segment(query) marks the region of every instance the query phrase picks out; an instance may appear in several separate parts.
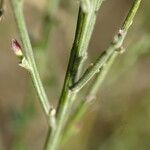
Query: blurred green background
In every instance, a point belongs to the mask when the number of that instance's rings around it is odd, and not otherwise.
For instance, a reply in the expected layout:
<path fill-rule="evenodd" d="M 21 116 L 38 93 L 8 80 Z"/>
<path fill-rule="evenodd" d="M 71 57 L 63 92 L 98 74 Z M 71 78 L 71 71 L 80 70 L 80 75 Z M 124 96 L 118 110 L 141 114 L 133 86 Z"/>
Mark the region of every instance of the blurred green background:
<path fill-rule="evenodd" d="M 126 52 L 121 56 L 117 60 L 113 66 L 99 91 L 97 99 L 80 122 L 80 130 L 65 143 L 60 149 L 69 150 L 149 150 L 150 148 L 150 66 L 150 23 L 149 19 L 150 15 L 150 1 L 144 0 L 133 25 L 131 28 L 124 45 Z M 19 39 L 18 32 L 12 12 L 10 2 L 7 0 L 5 3 L 5 13 L 0 25 L 0 150 L 42 150 L 48 129 L 47 123 L 40 106 L 37 98 L 28 72 L 18 66 L 18 61 L 11 50 L 10 43 L 11 39 L 15 38 Z M 42 49 L 41 38 L 43 27 L 43 21 L 46 11 L 47 0 L 25 0 L 24 11 L 31 40 L 34 46 L 34 51 L 41 76 L 48 95 L 51 101 L 56 105 L 61 91 L 67 65 L 69 54 L 73 41 L 77 17 L 78 7 L 78 2 L 74 0 L 62 0 L 55 19 L 53 31 L 49 40 L 49 47 L 47 52 Z M 97 21 L 89 48 L 89 58 L 87 64 L 94 61 L 98 54 L 107 48 L 113 37 L 121 25 L 133 1 L 134 0 L 106 0 L 103 4 L 99 12 Z"/>

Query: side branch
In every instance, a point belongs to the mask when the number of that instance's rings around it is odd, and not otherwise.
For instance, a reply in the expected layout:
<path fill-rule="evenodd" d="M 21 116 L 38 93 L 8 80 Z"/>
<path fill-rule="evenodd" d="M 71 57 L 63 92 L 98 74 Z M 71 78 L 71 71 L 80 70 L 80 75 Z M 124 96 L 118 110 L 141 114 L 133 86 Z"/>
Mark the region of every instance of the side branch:
<path fill-rule="evenodd" d="M 130 27 L 131 26 L 136 13 L 140 5 L 141 1 L 142 0 L 135 0 L 132 7 L 129 12 L 122 26 L 121 30 L 119 30 L 119 33 L 114 37 L 114 41 L 111 44 L 109 48 L 100 55 L 93 65 L 88 68 L 83 75 L 70 89 L 73 91 L 78 91 L 92 78 L 95 74 L 99 72 L 99 71 L 104 64 L 105 66 L 106 61 L 108 60 L 110 56 L 117 52 L 121 47 L 123 42 Z"/>
<path fill-rule="evenodd" d="M 19 30 L 21 41 L 22 39 L 23 47 L 24 51 L 25 49 L 25 56 L 30 67 L 30 70 L 29 70 L 34 84 L 36 91 L 39 97 L 40 102 L 45 114 L 48 121 L 51 125 L 53 128 L 54 126 L 54 121 L 55 123 L 54 115 L 51 114 L 54 114 L 54 110 L 53 106 L 49 103 L 48 99 L 41 81 L 36 65 L 32 48 L 29 37 L 26 26 L 23 13 L 23 1 L 21 0 L 11 0 L 12 6 L 12 7 L 16 21 Z"/>

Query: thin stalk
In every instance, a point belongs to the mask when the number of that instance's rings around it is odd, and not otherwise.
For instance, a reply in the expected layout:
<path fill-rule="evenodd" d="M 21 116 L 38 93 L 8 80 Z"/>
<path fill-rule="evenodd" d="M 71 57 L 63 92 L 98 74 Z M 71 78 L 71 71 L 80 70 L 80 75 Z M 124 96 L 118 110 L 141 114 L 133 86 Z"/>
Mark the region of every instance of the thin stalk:
<path fill-rule="evenodd" d="M 141 2 L 141 0 L 135 0 L 123 24 L 121 29 L 118 34 L 114 37 L 114 41 L 111 43 L 110 47 L 99 56 L 93 65 L 88 68 L 83 75 L 71 88 L 72 91 L 77 91 L 81 89 L 95 74 L 99 72 L 100 69 L 114 52 L 120 48 L 121 48 L 122 45 L 127 33 L 129 29 L 132 24 L 135 14 L 136 14 Z"/>
<path fill-rule="evenodd" d="M 46 150 L 56 150 L 58 147 L 60 143 L 62 137 L 64 125 L 65 125 L 66 121 L 68 118 L 73 101 L 74 101 L 77 94 L 72 92 L 69 87 L 75 82 L 79 75 L 81 71 L 81 67 L 86 57 L 86 53 L 89 43 L 93 30 L 96 19 L 96 13 L 98 9 L 102 2 L 102 0 L 93 0 L 95 1 L 91 2 L 92 9 L 85 12 L 84 11 L 80 5 L 77 25 L 76 31 L 75 38 L 71 52 L 71 53 L 66 74 L 65 80 L 63 88 L 58 107 L 57 112 L 57 126 L 55 129 L 55 131 L 52 131 L 48 139 L 45 148 L 46 146 Z"/>
<path fill-rule="evenodd" d="M 73 79 L 74 78 L 73 82 L 77 82 L 75 81 L 78 80 L 78 79 L 81 73 L 82 69 L 84 63 L 87 58 L 87 51 L 91 37 L 91 36 L 93 32 L 94 26 L 96 21 L 97 13 L 101 5 L 104 0 L 93 0 L 92 2 L 89 0 L 81 0 L 81 6 L 79 11 L 78 24 L 76 35 L 73 46 L 73 49 L 76 49 L 75 59 L 76 61 L 74 66 L 72 70 L 74 73 Z M 86 7 L 86 12 L 83 6 L 85 5 Z"/>
<path fill-rule="evenodd" d="M 113 52 L 111 56 L 110 54 L 110 57 L 107 57 L 106 61 L 102 67 L 100 68 L 99 72 L 96 76 L 92 84 L 92 85 L 87 93 L 87 96 L 85 100 L 80 103 L 77 109 L 73 114 L 73 115 L 66 128 L 63 138 L 63 142 L 65 142 L 72 134 L 72 133 L 75 129 L 75 125 L 80 121 L 82 116 L 85 114 L 89 107 L 92 101 L 96 98 L 96 94 L 98 91 L 98 90 L 102 84 L 104 80 L 105 79 L 107 74 L 116 58 L 119 53 L 118 53 L 119 51 L 114 50 L 114 54 Z M 127 17 L 122 27 L 122 29 L 123 29 L 127 32 L 132 23 L 134 17 L 139 7 L 141 1 L 138 1 L 136 0 L 133 5 L 129 12 Z M 105 55 L 110 53 L 104 53 L 104 54 Z M 114 43 L 117 44 L 119 43 Z"/>
<path fill-rule="evenodd" d="M 81 119 L 85 114 L 87 112 L 91 105 L 91 100 L 92 102 L 95 98 L 96 100 L 96 95 L 98 91 L 102 85 L 108 73 L 118 54 L 117 53 L 113 53 L 115 54 L 111 56 L 106 64 L 102 67 L 100 71 L 96 76 L 86 95 L 87 95 L 85 100 L 82 100 L 79 104 L 77 108 L 73 114 L 71 118 L 67 124 L 67 126 L 63 136 L 63 143 L 67 141 L 67 139 L 73 135 L 75 133 L 76 129 L 75 129 L 77 124 L 81 121 Z M 136 63 L 137 59 L 144 53 L 144 54 L 148 52 L 149 51 L 147 51 L 150 46 L 149 40 L 149 36 L 145 36 L 141 38 L 140 39 L 140 43 L 139 41 L 131 46 L 130 48 L 130 52 L 126 54 L 127 60 L 128 61 L 124 64 L 123 68 L 126 69 L 122 71 L 124 72 L 117 72 L 115 79 L 112 80 L 114 81 L 119 76 L 124 73 Z M 93 102 L 92 103 L 93 105 Z"/>
<path fill-rule="evenodd" d="M 29 37 L 26 26 L 23 13 L 23 1 L 21 0 L 11 0 L 12 6 L 12 7 L 16 21 L 19 31 L 21 40 L 22 40 L 24 50 L 25 50 L 26 57 L 28 62 L 31 69 L 30 68 L 30 72 L 35 88 L 37 93 L 39 97 L 40 102 L 45 114 L 48 121 L 51 125 L 53 128 L 55 120 L 53 115 L 52 117 L 51 111 L 52 112 L 54 112 L 53 106 L 49 103 L 48 99 L 41 81 L 36 65 L 32 48 Z"/>
<path fill-rule="evenodd" d="M 72 134 L 74 134 L 75 129 L 77 124 L 78 123 L 82 120 L 81 119 L 91 105 L 91 102 L 96 99 L 96 94 L 101 86 L 103 82 L 106 77 L 106 76 L 114 61 L 117 55 L 117 52 L 113 54 L 106 63 L 101 69 L 100 71 L 96 76 L 93 82 L 92 83 L 92 84 L 87 92 L 85 100 L 82 100 L 79 104 L 76 110 L 71 117 L 71 118 L 68 123 L 63 136 L 63 142 L 62 140 L 63 144 Z"/>

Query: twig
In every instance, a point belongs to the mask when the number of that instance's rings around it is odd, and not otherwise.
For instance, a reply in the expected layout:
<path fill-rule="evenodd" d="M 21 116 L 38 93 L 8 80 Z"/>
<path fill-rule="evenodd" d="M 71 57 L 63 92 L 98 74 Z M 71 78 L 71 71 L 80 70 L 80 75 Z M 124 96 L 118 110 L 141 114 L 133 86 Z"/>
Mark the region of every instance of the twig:
<path fill-rule="evenodd" d="M 96 19 L 96 13 L 101 4 L 103 0 L 96 0 L 92 1 L 94 2 L 90 1 L 91 3 L 92 9 L 86 12 L 85 13 L 81 6 L 80 7 L 79 11 L 77 27 L 76 31 L 75 38 L 69 61 L 67 71 L 63 88 L 58 107 L 57 112 L 57 125 L 55 129 L 55 131 L 52 131 L 47 141 L 46 146 L 46 150 L 56 150 L 58 147 L 60 143 L 62 137 L 63 131 L 63 129 L 70 112 L 70 107 L 72 106 L 72 102 L 73 102 L 76 96 L 76 93 L 72 93 L 69 88 L 76 80 L 81 71 L 81 67 L 86 57 L 86 53 L 94 26 Z"/>
<path fill-rule="evenodd" d="M 121 48 L 123 42 L 130 27 L 133 21 L 133 19 L 140 5 L 141 1 L 142 0 L 135 0 L 132 7 L 129 12 L 125 21 L 122 26 L 121 30 L 119 30 L 119 33 L 114 37 L 114 41 L 111 44 L 109 48 L 100 55 L 93 65 L 88 68 L 83 75 L 71 88 L 72 91 L 79 91 L 93 76 L 97 73 L 98 73 L 100 69 L 105 63 L 109 58 L 112 55 L 120 48 Z"/>
<path fill-rule="evenodd" d="M 112 55 L 103 67 L 102 67 L 100 71 L 96 76 L 94 80 L 90 86 L 89 90 L 87 91 L 86 98 L 79 103 L 76 110 L 75 110 L 70 118 L 72 118 L 67 122 L 67 126 L 65 127 L 65 131 L 63 135 L 62 141 L 63 145 L 72 135 L 76 134 L 76 129 L 79 122 L 80 124 L 81 120 L 81 119 L 85 114 L 93 103 L 96 99 L 97 98 L 96 95 L 98 91 L 102 85 L 109 71 L 117 56 L 117 53 L 114 53 L 114 55 Z M 130 50 L 129 55 L 128 53 L 126 57 L 128 58 L 126 63 L 123 67 L 125 70 L 119 74 L 119 72 L 115 74 L 118 76 L 115 79 L 134 65 L 136 60 L 144 53 L 147 53 L 148 48 L 150 47 L 149 38 L 149 36 L 145 36 L 141 38 L 140 37 L 140 42 L 135 43 L 129 48 Z M 142 51 L 141 52 L 141 49 L 142 47 Z M 143 51 L 143 50 L 147 50 L 145 51 Z M 128 59 L 130 58 L 131 60 Z"/>
<path fill-rule="evenodd" d="M 31 44 L 29 38 L 25 23 L 23 12 L 23 1 L 21 0 L 11 0 L 12 4 L 12 8 L 15 16 L 16 21 L 19 31 L 21 39 L 23 44 L 23 48 L 24 48 L 28 64 L 29 64 L 30 68 L 30 73 L 32 77 L 33 82 L 36 89 L 37 93 L 39 97 L 40 102 L 45 114 L 47 119 L 51 126 L 52 127 L 56 126 L 55 125 L 55 116 L 53 115 L 55 110 L 54 110 L 53 106 L 49 103 L 47 96 L 44 89 L 38 72 L 35 61 L 33 53 Z"/>
<path fill-rule="evenodd" d="M 107 63 L 106 61 L 106 64 L 102 67 L 100 71 L 96 76 L 86 95 L 87 95 L 85 99 L 81 101 L 77 107 L 77 108 L 71 117 L 71 118 L 67 124 L 67 126 L 64 133 L 63 137 L 63 141 L 62 141 L 63 143 L 72 135 L 75 130 L 77 124 L 81 121 L 81 117 L 86 113 L 88 109 L 91 105 L 91 101 L 93 104 L 93 100 L 97 99 L 96 98 L 96 94 L 98 91 L 103 82 L 106 77 L 107 73 L 111 67 L 117 55 L 117 53 L 114 53 L 109 59 Z"/>
<path fill-rule="evenodd" d="M 120 51 L 116 51 L 116 48 L 113 53 L 105 61 L 104 66 L 103 64 L 99 71 L 99 72 L 96 76 L 96 77 L 93 82 L 91 87 L 87 93 L 87 96 L 85 100 L 80 103 L 77 109 L 73 114 L 73 115 L 66 128 L 65 133 L 63 137 L 63 141 L 64 141 L 70 136 L 71 136 L 73 130 L 75 126 L 80 120 L 83 115 L 86 112 L 90 105 L 90 102 L 96 98 L 96 94 L 98 90 L 105 78 L 113 63 L 119 53 L 118 52 Z M 141 1 L 135 1 L 133 6 L 129 12 L 127 17 L 124 23 L 122 28 L 127 32 L 131 24 L 131 19 L 132 21 L 134 17 L 136 12 L 137 12 L 139 5 Z M 107 52 L 106 54 L 108 54 Z"/>

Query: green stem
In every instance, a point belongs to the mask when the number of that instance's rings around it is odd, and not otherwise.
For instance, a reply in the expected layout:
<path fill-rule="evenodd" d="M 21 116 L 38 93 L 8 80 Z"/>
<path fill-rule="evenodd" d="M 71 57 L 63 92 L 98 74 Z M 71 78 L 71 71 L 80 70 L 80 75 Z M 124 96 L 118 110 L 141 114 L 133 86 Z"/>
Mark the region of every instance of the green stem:
<path fill-rule="evenodd" d="M 76 110 L 73 114 L 67 125 L 66 129 L 63 136 L 63 143 L 71 136 L 75 133 L 76 130 L 75 129 L 77 123 L 81 121 L 81 119 L 87 111 L 89 107 L 90 109 L 91 103 L 89 103 L 95 99 L 96 99 L 96 95 L 99 89 L 102 85 L 102 84 L 108 73 L 117 56 L 117 53 L 114 53 L 109 59 L 106 64 L 102 67 L 100 71 L 96 76 L 92 84 L 87 92 L 87 96 L 86 99 L 81 101 Z M 117 72 L 116 75 L 115 79 L 113 79 L 113 81 L 117 79 L 120 75 L 125 73 L 128 69 L 132 67 L 143 53 L 145 54 L 149 48 L 150 46 L 149 40 L 149 36 L 145 36 L 141 38 L 140 39 L 140 43 L 139 41 L 131 46 L 130 48 L 130 52 L 124 57 L 127 57 L 126 62 L 123 67 L 124 68 L 122 72 Z M 142 50 L 141 48 L 142 46 Z"/>
<path fill-rule="evenodd" d="M 92 3 L 91 1 L 92 9 L 86 12 L 80 7 L 79 12 L 77 26 L 74 43 L 73 44 L 69 61 L 67 71 L 63 88 L 58 107 L 57 114 L 57 126 L 54 131 L 51 132 L 48 142 L 46 144 L 46 150 L 56 150 L 58 147 L 60 143 L 62 137 L 64 125 L 65 125 L 66 121 L 68 118 L 73 101 L 74 101 L 77 94 L 78 93 L 75 93 L 71 92 L 69 87 L 75 82 L 79 75 L 81 71 L 81 67 L 86 57 L 86 53 L 89 43 L 93 30 L 95 24 L 96 18 L 96 13 L 98 9 L 102 2 L 102 0 L 94 0 Z"/>
<path fill-rule="evenodd" d="M 33 53 L 31 44 L 29 38 L 25 22 L 23 12 L 23 1 L 21 0 L 11 0 L 12 4 L 12 8 L 15 16 L 16 21 L 19 31 L 20 35 L 26 55 L 26 57 L 31 69 L 30 71 L 34 85 L 36 89 L 37 93 L 39 97 L 40 102 L 46 116 L 49 121 L 49 123 L 54 123 L 54 116 L 51 115 L 51 110 L 54 110 L 53 107 L 49 102 L 46 94 L 41 81 L 36 65 Z M 55 125 L 50 125 L 53 126 Z"/>
<path fill-rule="evenodd" d="M 113 55 L 120 47 L 121 49 L 122 44 L 131 25 L 133 21 L 135 15 L 140 5 L 141 1 L 142 0 L 135 0 L 132 7 L 129 12 L 123 24 L 121 29 L 117 35 L 115 36 L 114 40 L 111 44 L 109 48 L 100 55 L 93 65 L 88 68 L 83 75 L 71 88 L 72 91 L 79 91 L 95 74 L 99 72 L 100 68 L 104 65 L 111 55 Z"/>
<path fill-rule="evenodd" d="M 105 78 L 113 63 L 118 54 L 119 54 L 118 51 L 114 50 L 114 53 L 108 57 L 107 58 L 105 61 L 104 65 L 100 68 L 99 72 L 96 76 L 92 84 L 92 85 L 87 93 L 87 96 L 85 100 L 80 103 L 76 111 L 74 112 L 72 117 L 67 126 L 63 137 L 63 141 L 66 141 L 67 138 L 71 136 L 72 132 L 76 129 L 74 129 L 76 124 L 81 120 L 81 118 L 85 113 L 88 109 L 91 103 L 90 102 L 96 98 L 96 94 L 99 88 L 102 84 Z M 123 29 L 127 32 L 135 15 L 137 11 L 141 1 L 135 1 L 123 25 L 122 29 Z M 103 57 L 106 55 L 110 54 L 109 53 L 105 53 Z M 117 43 L 115 42 L 115 44 L 119 44 Z M 122 38 L 124 38 L 123 36 Z"/>
<path fill-rule="evenodd" d="M 79 104 L 76 110 L 71 117 L 71 118 L 68 123 L 63 136 L 63 144 L 73 133 L 74 135 L 74 131 L 76 131 L 76 124 L 80 122 L 81 121 L 81 117 L 86 113 L 88 109 L 91 105 L 91 102 L 96 99 L 96 93 L 97 93 L 105 78 L 107 74 L 107 73 L 111 67 L 117 55 L 117 53 L 115 53 L 109 58 L 108 62 L 106 62 L 105 66 L 101 68 L 100 72 L 97 74 L 91 86 L 90 85 L 90 89 L 88 90 L 86 95 L 87 95 L 85 100 L 82 100 Z"/>

